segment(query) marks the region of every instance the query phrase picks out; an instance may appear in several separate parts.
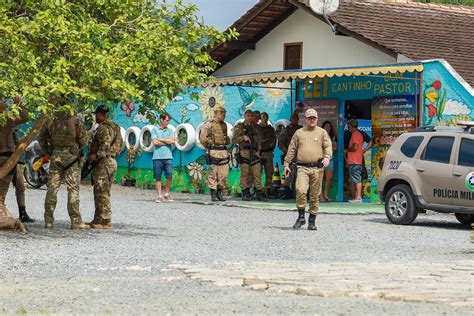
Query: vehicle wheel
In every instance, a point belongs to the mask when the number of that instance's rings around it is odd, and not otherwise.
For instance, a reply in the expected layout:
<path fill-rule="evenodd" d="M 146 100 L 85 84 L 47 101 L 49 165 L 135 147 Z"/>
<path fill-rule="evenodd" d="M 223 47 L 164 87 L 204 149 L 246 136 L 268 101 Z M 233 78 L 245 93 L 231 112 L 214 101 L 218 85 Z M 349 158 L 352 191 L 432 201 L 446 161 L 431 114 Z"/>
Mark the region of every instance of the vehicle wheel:
<path fill-rule="evenodd" d="M 41 186 L 41 184 L 39 184 L 33 179 L 31 177 L 28 171 L 25 166 L 25 170 L 24 168 L 23 173 L 24 178 L 29 185 L 34 188 L 40 188 Z"/>
<path fill-rule="evenodd" d="M 461 224 L 470 226 L 473 222 L 474 224 L 474 215 L 472 214 L 455 213 L 455 216 L 456 218 Z"/>
<path fill-rule="evenodd" d="M 390 222 L 394 224 L 401 225 L 408 225 L 412 223 L 416 218 L 418 214 L 418 210 L 416 207 L 413 193 L 410 187 L 404 184 L 400 184 L 393 187 L 388 191 L 386 200 L 385 205 L 385 211 L 386 215 Z"/>

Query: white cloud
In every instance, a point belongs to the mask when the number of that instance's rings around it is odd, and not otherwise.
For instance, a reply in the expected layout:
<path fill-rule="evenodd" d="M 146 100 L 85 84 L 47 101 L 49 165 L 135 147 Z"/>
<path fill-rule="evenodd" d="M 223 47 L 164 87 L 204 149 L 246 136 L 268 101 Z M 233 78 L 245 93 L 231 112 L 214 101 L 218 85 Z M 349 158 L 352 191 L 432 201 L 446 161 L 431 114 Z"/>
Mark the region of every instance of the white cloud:
<path fill-rule="evenodd" d="M 133 122 L 147 123 L 149 122 L 145 115 L 140 114 L 136 114 L 133 119 Z"/>
<path fill-rule="evenodd" d="M 191 111 L 194 111 L 198 109 L 198 106 L 195 104 L 191 103 L 187 105 L 187 109 Z"/>
<path fill-rule="evenodd" d="M 468 106 L 458 101 L 449 99 L 446 103 L 445 108 L 443 115 L 457 115 L 462 114 L 467 115 L 471 113 L 471 109 L 468 108 Z"/>
<path fill-rule="evenodd" d="M 171 101 L 173 102 L 177 101 L 181 101 L 185 99 L 183 97 L 178 95 L 179 96 L 177 96 Z"/>

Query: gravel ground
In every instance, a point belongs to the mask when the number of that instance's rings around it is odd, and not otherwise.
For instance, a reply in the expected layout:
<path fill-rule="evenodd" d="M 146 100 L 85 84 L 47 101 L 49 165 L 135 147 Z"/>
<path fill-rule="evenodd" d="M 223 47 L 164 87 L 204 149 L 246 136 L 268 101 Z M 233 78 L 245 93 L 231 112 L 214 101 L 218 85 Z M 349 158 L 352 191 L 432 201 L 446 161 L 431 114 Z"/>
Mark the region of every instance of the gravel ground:
<path fill-rule="evenodd" d="M 233 313 L 256 314 L 373 314 L 457 314 L 474 315 L 471 310 L 440 304 L 402 303 L 374 299 L 310 297 L 286 294 L 269 294 L 250 291 L 243 288 L 219 287 L 212 284 L 193 281 L 180 272 L 168 267 L 175 262 L 212 265 L 218 262 L 261 262 L 332 263 L 337 262 L 376 263 L 422 263 L 472 260 L 474 252 L 469 239 L 469 230 L 462 229 L 451 215 L 421 215 L 411 227 L 390 225 L 383 215 L 346 215 L 322 214 L 317 218 L 318 231 L 312 232 L 305 230 L 295 231 L 290 228 L 296 218 L 295 213 L 227 207 L 209 206 L 180 203 L 184 195 L 175 195 L 176 202 L 155 204 L 153 191 L 149 191 L 113 186 L 113 217 L 114 229 L 110 231 L 71 231 L 66 209 L 66 191 L 61 189 L 57 205 L 55 228 L 51 231 L 43 229 L 42 213 L 45 190 L 27 190 L 27 210 L 39 222 L 29 225 L 31 234 L 22 235 L 17 232 L 0 232 L 0 314 L 223 314 Z M 85 222 L 93 218 L 93 196 L 90 186 L 81 186 L 81 211 Z M 15 205 L 13 193 L 11 189 L 6 201 L 8 205 Z M 15 214 L 17 207 L 10 207 Z"/>

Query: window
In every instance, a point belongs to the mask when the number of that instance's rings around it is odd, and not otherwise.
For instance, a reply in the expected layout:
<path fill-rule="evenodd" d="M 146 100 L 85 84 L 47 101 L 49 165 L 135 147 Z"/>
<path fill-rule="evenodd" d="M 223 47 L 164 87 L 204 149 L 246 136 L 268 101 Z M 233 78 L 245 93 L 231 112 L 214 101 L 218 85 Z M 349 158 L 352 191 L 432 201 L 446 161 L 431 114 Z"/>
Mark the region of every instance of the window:
<path fill-rule="evenodd" d="M 297 69 L 301 69 L 302 67 L 302 43 L 286 43 L 288 44 L 284 44 L 284 70 Z"/>
<path fill-rule="evenodd" d="M 463 138 L 461 141 L 458 164 L 462 166 L 473 167 L 474 167 L 474 140 Z"/>
<path fill-rule="evenodd" d="M 412 158 L 415 154 L 420 145 L 423 140 L 424 136 L 414 136 L 408 138 L 401 147 L 401 152 L 406 156 L 410 158 Z"/>
<path fill-rule="evenodd" d="M 454 137 L 446 137 L 440 136 L 438 137 L 432 137 L 426 147 L 422 156 L 422 160 L 444 163 L 449 163 L 453 144 L 454 142 Z"/>

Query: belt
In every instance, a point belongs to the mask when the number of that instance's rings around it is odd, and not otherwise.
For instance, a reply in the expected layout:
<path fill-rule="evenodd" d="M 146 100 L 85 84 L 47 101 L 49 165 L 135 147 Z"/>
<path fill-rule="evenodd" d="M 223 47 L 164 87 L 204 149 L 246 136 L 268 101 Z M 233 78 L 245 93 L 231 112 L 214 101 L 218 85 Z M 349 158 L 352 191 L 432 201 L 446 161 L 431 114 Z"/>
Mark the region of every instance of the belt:
<path fill-rule="evenodd" d="M 299 166 L 313 168 L 321 168 L 323 167 L 322 160 L 323 159 L 319 159 L 317 162 L 305 163 L 300 162 L 296 162 L 296 165 Z"/>
<path fill-rule="evenodd" d="M 13 153 L 13 152 L 0 152 L 0 156 L 3 157 L 9 157 L 14 154 Z"/>
<path fill-rule="evenodd" d="M 209 145 L 208 150 L 226 150 L 226 147 L 222 145 L 223 146 L 210 146 Z"/>

